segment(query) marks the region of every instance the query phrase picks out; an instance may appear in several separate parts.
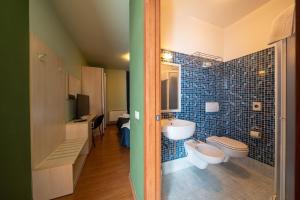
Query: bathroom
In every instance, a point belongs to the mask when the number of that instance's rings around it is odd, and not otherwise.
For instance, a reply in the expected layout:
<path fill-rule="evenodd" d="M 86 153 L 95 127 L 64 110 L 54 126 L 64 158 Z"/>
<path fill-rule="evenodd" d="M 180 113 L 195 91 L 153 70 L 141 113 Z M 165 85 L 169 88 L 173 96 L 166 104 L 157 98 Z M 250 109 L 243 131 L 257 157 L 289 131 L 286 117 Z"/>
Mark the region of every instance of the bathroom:
<path fill-rule="evenodd" d="M 260 200 L 273 199 L 284 196 L 281 190 L 282 186 L 282 175 L 280 170 L 283 164 L 279 153 L 284 146 L 281 142 L 284 132 L 280 127 L 277 117 L 281 108 L 279 87 L 281 82 L 280 58 L 282 54 L 277 50 L 283 47 L 272 38 L 272 31 L 277 17 L 292 7 L 295 1 L 271 0 L 243 1 L 219 1 L 197 0 L 179 1 L 161 0 L 161 86 L 162 134 L 161 140 L 162 184 L 162 196 L 164 200 L 189 199 L 204 199 L 208 200 L 229 199 L 251 199 Z"/>

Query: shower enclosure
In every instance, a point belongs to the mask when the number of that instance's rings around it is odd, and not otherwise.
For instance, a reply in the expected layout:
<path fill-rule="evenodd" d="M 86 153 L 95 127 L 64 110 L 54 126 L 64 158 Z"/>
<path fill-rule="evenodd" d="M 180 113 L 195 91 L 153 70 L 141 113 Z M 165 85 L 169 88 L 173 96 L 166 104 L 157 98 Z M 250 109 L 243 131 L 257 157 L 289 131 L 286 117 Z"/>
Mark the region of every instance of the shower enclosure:
<path fill-rule="evenodd" d="M 296 61 L 295 52 L 295 35 L 280 41 L 276 44 L 277 65 L 276 66 L 276 95 L 276 124 L 276 150 L 275 154 L 276 158 L 275 171 L 275 188 L 274 188 L 276 195 L 280 200 L 295 199 L 294 192 L 295 194 L 295 180 L 294 176 L 295 172 L 295 114 L 296 107 L 295 96 L 295 70 L 296 66 L 295 61 Z"/>

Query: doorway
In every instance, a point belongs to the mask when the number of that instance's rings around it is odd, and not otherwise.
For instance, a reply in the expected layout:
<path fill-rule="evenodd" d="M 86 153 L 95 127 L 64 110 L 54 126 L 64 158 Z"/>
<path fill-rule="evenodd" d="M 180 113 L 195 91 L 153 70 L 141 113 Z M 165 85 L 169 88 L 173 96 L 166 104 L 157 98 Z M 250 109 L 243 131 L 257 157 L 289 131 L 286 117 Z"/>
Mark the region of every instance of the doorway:
<path fill-rule="evenodd" d="M 271 165 L 273 168 L 276 164 L 276 160 L 275 156 L 271 159 L 263 160 L 263 159 L 259 162 L 263 162 L 264 164 Z M 174 52 L 170 51 L 170 48 L 165 50 L 171 52 L 171 54 L 175 55 L 174 58 L 175 61 L 177 58 L 177 61 L 180 60 L 183 62 L 189 62 L 183 59 L 179 58 L 178 53 L 181 53 L 177 51 Z M 273 122 L 273 131 L 275 137 L 275 113 L 274 111 Z M 273 48 L 272 52 L 274 52 L 273 62 L 275 62 L 275 49 Z M 252 155 L 251 154 L 252 158 L 254 157 L 256 160 L 259 156 Z M 259 75 L 263 76 L 265 75 L 261 75 L 265 72 L 259 72 L 258 70 L 257 74 L 262 73 Z M 260 132 L 259 128 L 258 126 L 256 130 L 253 131 Z M 162 149 L 165 144 L 163 143 L 161 143 L 161 147 Z M 275 95 L 273 95 L 273 100 L 275 99 Z M 273 102 L 273 107 L 275 110 L 275 106 Z M 275 149 L 275 140 L 273 146 Z M 288 154 L 292 157 L 294 156 L 292 154 Z M 268 195 L 271 196 L 272 196 L 272 192 Z M 266 52 L 267 54 L 271 55 L 272 53 L 268 54 L 270 53 Z M 181 116 L 175 114 L 176 117 Z M 260 52 L 260 54 L 265 54 L 262 52 Z M 157 133 L 159 132 L 155 133 L 161 135 L 161 133 Z M 274 172 L 274 170 L 270 170 L 272 171 L 273 174 Z M 273 74 L 273 77 L 275 77 L 275 74 Z M 256 53 L 254 52 L 251 53 L 251 54 L 253 57 L 252 53 Z M 177 150 L 174 151 L 177 151 L 178 150 L 175 148 L 173 148 Z M 275 84 L 272 86 L 275 87 Z M 184 28 L 183 30 L 184 30 L 187 32 Z M 274 63 L 274 67 L 275 69 L 275 65 Z M 244 142 L 248 142 L 246 141 L 244 140 Z M 193 19 L 196 21 L 198 20 Z M 190 55 L 193 54 L 192 52 Z M 171 22 L 174 23 L 174 21 Z M 272 187 L 271 190 L 273 190 Z M 191 55 L 194 56 L 196 55 Z M 273 184 L 272 182 L 271 185 Z M 174 39 L 173 37 L 172 39 Z M 251 140 L 250 138 L 249 140 Z M 168 145 L 167 143 L 166 145 Z M 280 159 L 282 159 L 281 157 Z M 283 173 L 285 173 L 284 171 Z M 177 8 L 178 10 L 178 7 Z M 250 151 L 251 153 L 251 150 Z"/>

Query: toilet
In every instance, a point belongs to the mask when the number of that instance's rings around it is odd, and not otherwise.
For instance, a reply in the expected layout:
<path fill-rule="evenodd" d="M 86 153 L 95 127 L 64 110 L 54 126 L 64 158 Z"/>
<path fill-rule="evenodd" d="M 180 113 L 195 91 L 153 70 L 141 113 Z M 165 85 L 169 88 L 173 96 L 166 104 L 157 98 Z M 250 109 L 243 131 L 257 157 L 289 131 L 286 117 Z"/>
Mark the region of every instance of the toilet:
<path fill-rule="evenodd" d="M 217 164 L 223 162 L 225 155 L 222 150 L 212 145 L 202 142 L 191 139 L 191 140 L 186 141 L 184 144 L 185 149 L 187 153 L 187 158 L 190 162 L 196 166 L 201 169 L 205 169 L 208 165 L 209 164 Z"/>
<path fill-rule="evenodd" d="M 211 136 L 206 139 L 207 144 L 213 145 L 214 146 L 218 148 L 222 151 L 224 152 L 225 156 L 224 162 L 228 162 L 228 161 L 230 157 L 239 158 L 247 157 L 249 152 L 248 146 L 245 144 L 239 141 L 226 137 Z"/>

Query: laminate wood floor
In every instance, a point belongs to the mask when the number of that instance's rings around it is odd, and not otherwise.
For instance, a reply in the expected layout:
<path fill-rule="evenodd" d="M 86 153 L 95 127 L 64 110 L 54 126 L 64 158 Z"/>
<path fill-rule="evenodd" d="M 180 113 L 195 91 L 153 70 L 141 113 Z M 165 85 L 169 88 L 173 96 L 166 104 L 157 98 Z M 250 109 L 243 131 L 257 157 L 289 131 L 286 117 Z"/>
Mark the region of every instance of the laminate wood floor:
<path fill-rule="evenodd" d="M 129 149 L 120 146 L 120 143 L 118 135 L 118 130 L 116 126 L 107 126 L 104 136 L 101 141 L 100 138 L 95 138 L 96 142 L 96 147 L 91 150 L 81 174 L 74 194 L 59 198 L 56 200 L 133 200 L 129 179 L 130 155 Z"/>

